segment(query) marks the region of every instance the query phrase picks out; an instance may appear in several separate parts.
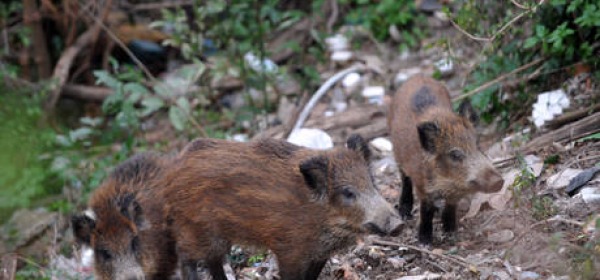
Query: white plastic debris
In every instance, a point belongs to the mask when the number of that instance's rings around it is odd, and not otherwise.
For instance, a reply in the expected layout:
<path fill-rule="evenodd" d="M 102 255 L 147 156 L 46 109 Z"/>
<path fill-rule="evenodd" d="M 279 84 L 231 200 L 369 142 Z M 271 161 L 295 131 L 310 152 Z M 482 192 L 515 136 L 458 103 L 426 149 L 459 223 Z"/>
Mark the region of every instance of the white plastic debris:
<path fill-rule="evenodd" d="M 246 62 L 254 71 L 261 72 L 272 73 L 277 71 L 278 67 L 276 63 L 271 60 L 267 58 L 263 59 L 261 63 L 261 59 L 253 54 L 254 53 L 249 52 L 244 55 L 244 58 Z"/>
<path fill-rule="evenodd" d="M 378 150 L 384 152 L 391 152 L 393 148 L 392 144 L 388 139 L 381 137 L 379 137 L 374 139 L 369 143 Z"/>
<path fill-rule="evenodd" d="M 337 62 L 346 62 L 350 60 L 352 58 L 353 54 L 351 51 L 336 51 L 331 54 L 331 60 Z"/>
<path fill-rule="evenodd" d="M 366 98 L 370 104 L 384 105 L 383 104 L 385 92 L 385 91 L 384 87 L 380 86 L 369 86 L 364 88 L 362 92 L 362 96 Z"/>
<path fill-rule="evenodd" d="M 326 38 L 325 41 L 328 47 L 328 48 L 331 52 L 347 50 L 349 47 L 349 43 L 348 39 L 344 36 L 340 34 L 336 34 L 336 35 Z"/>
<path fill-rule="evenodd" d="M 435 63 L 435 67 L 439 70 L 442 76 L 444 76 L 448 75 L 452 73 L 454 69 L 454 66 L 452 60 L 449 58 L 443 58 Z"/>
<path fill-rule="evenodd" d="M 541 127 L 546 122 L 553 119 L 556 116 L 562 114 L 563 109 L 570 107 L 570 101 L 568 97 L 563 89 L 559 89 L 553 91 L 545 92 L 538 95 L 537 103 L 533 104 L 532 118 L 534 123 L 537 127 Z"/>
<path fill-rule="evenodd" d="M 360 81 L 361 77 L 360 74 L 356 73 L 349 73 L 351 74 L 346 75 L 344 79 L 342 81 L 342 85 L 346 88 L 353 88 L 353 87 L 357 86 Z"/>
<path fill-rule="evenodd" d="M 226 137 L 230 140 L 232 140 L 238 142 L 247 142 L 249 140 L 249 136 L 246 134 L 235 134 L 230 137 Z"/>
<path fill-rule="evenodd" d="M 287 140 L 291 143 L 301 146 L 315 149 L 319 149 L 323 150 L 325 149 L 329 149 L 333 147 L 333 142 L 331 138 L 325 131 L 318 129 L 304 128 L 300 128 L 299 130 L 293 131 Z"/>

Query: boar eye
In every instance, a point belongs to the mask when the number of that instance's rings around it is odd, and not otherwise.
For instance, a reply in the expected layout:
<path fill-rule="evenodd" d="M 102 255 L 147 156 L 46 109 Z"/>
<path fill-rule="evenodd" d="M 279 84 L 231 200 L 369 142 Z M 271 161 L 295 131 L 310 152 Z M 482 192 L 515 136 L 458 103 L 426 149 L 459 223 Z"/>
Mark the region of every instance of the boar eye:
<path fill-rule="evenodd" d="M 108 250 L 104 249 L 98 249 L 94 251 L 96 255 L 100 260 L 102 262 L 110 261 L 112 257 L 111 253 Z"/>
<path fill-rule="evenodd" d="M 347 187 L 342 189 L 341 194 L 345 203 L 352 203 L 356 198 L 356 194 L 354 190 L 352 189 Z"/>
<path fill-rule="evenodd" d="M 452 161 L 458 162 L 462 161 L 465 157 L 464 153 L 462 151 L 455 149 L 450 151 L 449 156 Z"/>

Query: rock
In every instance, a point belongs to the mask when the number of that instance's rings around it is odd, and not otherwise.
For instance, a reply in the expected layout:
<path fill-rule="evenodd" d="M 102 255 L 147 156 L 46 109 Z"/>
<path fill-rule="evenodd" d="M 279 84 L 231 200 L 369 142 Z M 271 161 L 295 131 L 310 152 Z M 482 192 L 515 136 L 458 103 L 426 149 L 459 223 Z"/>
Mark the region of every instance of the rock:
<path fill-rule="evenodd" d="M 566 190 L 569 195 L 572 196 L 576 193 L 579 188 L 583 186 L 588 182 L 599 172 L 600 172 L 600 167 L 593 167 L 583 171 L 573 178 L 570 181 L 568 185 Z"/>
<path fill-rule="evenodd" d="M 514 237 L 514 233 L 510 230 L 505 229 L 497 232 L 491 233 L 487 238 L 488 241 L 496 243 L 505 243 L 513 239 Z"/>
<path fill-rule="evenodd" d="M 540 275 L 538 273 L 530 271 L 525 271 L 520 273 L 518 280 L 530 280 L 539 279 L 540 277 Z"/>
<path fill-rule="evenodd" d="M 35 210 L 23 209 L 16 211 L 11 218 L 2 228 L 0 233 L 3 239 L 8 241 L 9 244 L 12 244 L 14 248 L 18 248 L 27 244 L 36 239 L 48 228 L 57 223 L 58 219 L 58 214 L 53 212 L 48 212 L 45 208 L 40 208 Z"/>
<path fill-rule="evenodd" d="M 524 157 L 524 161 L 525 161 L 529 170 L 536 178 L 540 175 L 543 168 L 544 164 L 543 160 L 538 157 L 534 155 L 528 155 Z"/>
<path fill-rule="evenodd" d="M 387 138 L 379 137 L 374 139 L 369 143 L 372 145 L 372 146 L 382 152 L 389 153 L 393 152 L 392 151 L 392 144 Z"/>
<path fill-rule="evenodd" d="M 586 187 L 582 189 L 581 189 L 580 193 L 584 202 L 589 205 L 600 205 L 600 187 Z"/>
<path fill-rule="evenodd" d="M 550 188 L 555 189 L 561 189 L 566 187 L 569 183 L 571 179 L 572 179 L 580 173 L 583 171 L 580 169 L 576 169 L 568 168 L 558 173 L 553 175 L 547 179 L 547 184 Z"/>
<path fill-rule="evenodd" d="M 287 141 L 294 144 L 305 147 L 316 149 L 329 149 L 333 147 L 333 142 L 330 136 L 324 131 L 319 129 L 302 128 L 292 132 Z"/>

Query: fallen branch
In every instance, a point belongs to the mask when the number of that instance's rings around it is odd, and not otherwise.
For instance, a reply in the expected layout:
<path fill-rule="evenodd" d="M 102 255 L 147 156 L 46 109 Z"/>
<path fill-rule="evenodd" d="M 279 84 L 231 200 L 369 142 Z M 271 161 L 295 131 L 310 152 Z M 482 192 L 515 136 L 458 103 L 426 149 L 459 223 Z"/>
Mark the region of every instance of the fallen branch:
<path fill-rule="evenodd" d="M 101 102 L 115 92 L 111 89 L 103 87 L 91 86 L 80 85 L 70 84 L 66 84 L 63 88 L 62 95 L 73 98 L 78 99 L 97 102 Z"/>
<path fill-rule="evenodd" d="M 578 120 L 590 114 L 600 111 L 600 104 L 596 104 L 588 108 L 584 108 L 576 111 L 566 113 L 550 121 L 546 126 L 551 129 L 555 129 L 565 124 L 573 122 Z"/>
<path fill-rule="evenodd" d="M 528 69 L 546 60 L 544 58 L 540 58 L 524 65 L 508 73 L 502 75 L 491 81 L 489 81 L 482 85 L 462 95 L 453 98 L 453 101 L 458 101 L 476 94 L 498 83 L 503 81 L 509 77 L 516 74 Z"/>
<path fill-rule="evenodd" d="M 69 75 L 69 71 L 72 65 L 74 60 L 80 52 L 90 44 L 94 35 L 99 27 L 98 25 L 94 25 L 94 26 L 78 37 L 74 44 L 67 48 L 63 53 L 57 63 L 52 77 L 58 81 L 51 87 L 48 99 L 46 101 L 45 107 L 46 111 L 53 109 L 60 96 L 60 95 Z"/>
<path fill-rule="evenodd" d="M 476 267 L 476 265 L 467 261 L 461 257 L 441 254 L 431 251 L 427 249 L 410 245 L 377 239 L 373 240 L 373 244 L 378 245 L 404 247 L 412 250 L 421 252 L 430 255 L 443 259 L 450 261 L 454 263 L 462 266 L 470 270 Z"/>
<path fill-rule="evenodd" d="M 600 131 L 600 111 L 592 115 L 575 122 L 571 123 L 560 128 L 549 132 L 534 139 L 525 145 L 521 150 L 525 153 L 531 152 L 541 147 L 544 147 L 555 142 L 560 142 L 568 140 L 570 141 L 575 140 Z"/>

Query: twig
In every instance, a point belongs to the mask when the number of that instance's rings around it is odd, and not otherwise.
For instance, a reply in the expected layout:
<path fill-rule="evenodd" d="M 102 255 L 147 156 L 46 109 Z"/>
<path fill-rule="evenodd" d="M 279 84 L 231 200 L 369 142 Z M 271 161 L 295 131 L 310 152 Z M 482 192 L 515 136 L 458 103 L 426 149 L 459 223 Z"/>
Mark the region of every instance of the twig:
<path fill-rule="evenodd" d="M 490 40 L 489 38 L 481 37 L 476 36 L 471 34 L 459 26 L 454 20 L 450 19 L 450 23 L 460 32 L 471 39 L 477 41 L 481 41 L 486 42 Z"/>
<path fill-rule="evenodd" d="M 520 67 L 508 73 L 502 75 L 491 81 L 489 81 L 482 85 L 462 95 L 453 98 L 453 101 L 458 101 L 478 93 L 504 80 L 513 75 L 523 71 L 544 61 L 546 58 L 539 58 Z"/>
<path fill-rule="evenodd" d="M 88 46 L 91 42 L 92 37 L 98 27 L 97 24 L 84 33 L 76 40 L 74 44 L 67 48 L 62 54 L 54 69 L 53 78 L 58 81 L 52 86 L 47 100 L 45 106 L 46 111 L 52 110 L 59 98 L 62 90 L 68 78 L 69 71 L 75 59 L 82 49 Z"/>
<path fill-rule="evenodd" d="M 152 74 L 146 67 L 120 39 L 100 20 L 89 11 L 85 10 L 88 15 L 100 28 L 106 32 L 109 37 L 122 48 L 125 52 L 133 61 L 144 73 L 150 80 L 155 81 L 157 80 Z"/>
<path fill-rule="evenodd" d="M 530 8 L 519 3 L 515 0 L 511 0 L 512 3 L 516 6 L 521 9 L 525 9 L 526 10 Z"/>
<path fill-rule="evenodd" d="M 337 20 L 339 11 L 338 12 L 339 8 L 338 5 L 337 0 L 330 0 L 331 6 L 332 11 L 327 23 L 327 31 L 330 35 L 332 33 L 333 27 L 333 26 Z"/>
<path fill-rule="evenodd" d="M 336 74 L 327 80 L 315 93 L 308 102 L 301 112 L 296 123 L 295 124 L 290 135 L 302 127 L 302 126 L 309 115 L 312 109 L 316 104 L 319 99 L 337 82 L 342 79 L 348 74 L 359 71 L 363 70 L 365 68 L 362 66 L 353 66 L 342 71 Z"/>
<path fill-rule="evenodd" d="M 372 243 L 378 245 L 404 247 L 417 251 L 431 255 L 450 261 L 454 263 L 462 266 L 468 269 L 470 269 L 477 266 L 475 264 L 471 263 L 460 257 L 436 253 L 427 249 L 405 244 L 388 241 L 378 239 L 372 240 Z"/>

